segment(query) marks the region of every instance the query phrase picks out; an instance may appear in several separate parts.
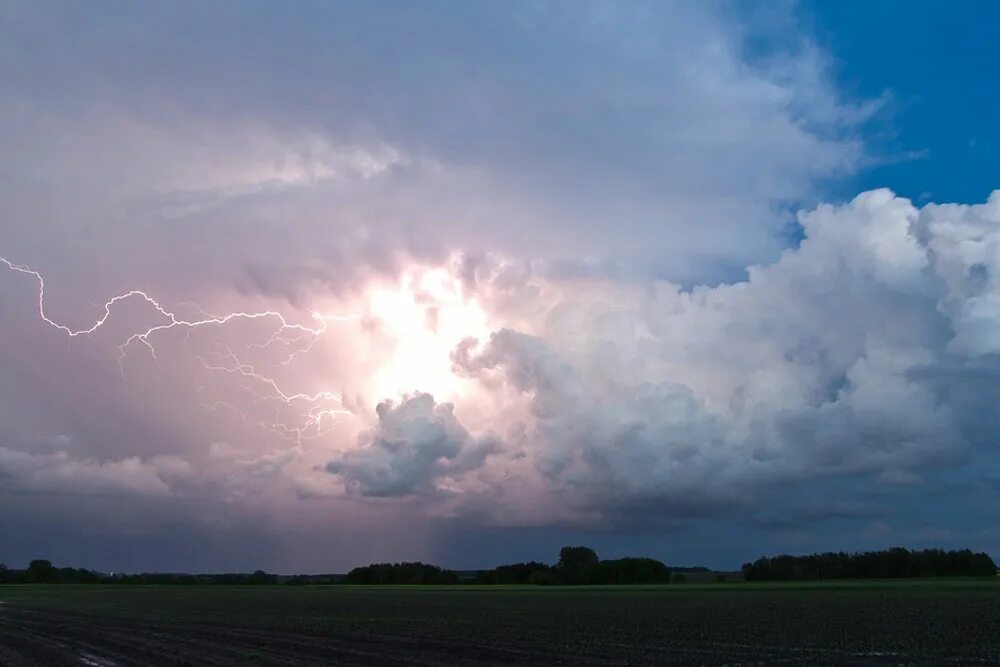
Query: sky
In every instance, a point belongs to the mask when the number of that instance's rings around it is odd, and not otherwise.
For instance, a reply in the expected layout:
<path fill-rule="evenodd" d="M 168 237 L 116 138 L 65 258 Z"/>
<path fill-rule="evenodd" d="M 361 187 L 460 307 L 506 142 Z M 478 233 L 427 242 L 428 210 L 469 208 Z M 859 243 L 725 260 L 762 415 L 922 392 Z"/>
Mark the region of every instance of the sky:
<path fill-rule="evenodd" d="M 572 2 L 0 3 L 0 561 L 16 567 L 35 557 L 98 570 L 337 572 L 374 561 L 423 560 L 460 569 L 531 559 L 551 561 L 563 544 L 589 544 L 603 556 L 650 556 L 672 564 L 734 568 L 763 554 L 904 547 L 968 547 L 1000 557 L 1000 525 L 990 511 L 1000 492 L 1000 185 L 997 8 L 996 3 Z"/>

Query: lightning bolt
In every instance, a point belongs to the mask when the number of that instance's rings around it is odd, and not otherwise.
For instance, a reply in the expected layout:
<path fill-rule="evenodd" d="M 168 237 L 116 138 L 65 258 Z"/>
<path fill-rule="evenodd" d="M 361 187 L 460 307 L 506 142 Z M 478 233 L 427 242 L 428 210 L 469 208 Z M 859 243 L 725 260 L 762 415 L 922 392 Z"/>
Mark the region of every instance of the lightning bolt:
<path fill-rule="evenodd" d="M 272 310 L 253 312 L 232 312 L 222 315 L 213 315 L 196 306 L 201 319 L 187 319 L 179 316 L 145 291 L 133 289 L 110 298 L 103 305 L 103 314 L 89 327 L 75 329 L 48 316 L 45 305 L 46 282 L 41 273 L 0 256 L 0 262 L 11 271 L 33 277 L 38 286 L 37 311 L 42 321 L 71 338 L 92 335 L 107 323 L 116 305 L 128 300 L 140 300 L 150 306 L 163 321 L 140 331 L 133 332 L 119 346 L 118 364 L 122 369 L 125 357 L 133 345 L 140 344 L 147 348 L 152 358 L 159 361 L 152 338 L 173 330 L 183 330 L 189 336 L 192 331 L 206 327 L 223 327 L 231 322 L 263 320 L 274 322 L 274 330 L 264 342 L 251 344 L 247 347 L 266 349 L 279 344 L 289 349 L 287 357 L 279 363 L 286 365 L 313 348 L 332 324 L 359 320 L 361 315 L 332 315 L 315 312 L 309 313 L 316 324 L 312 326 L 291 322 L 280 312 Z M 241 360 L 228 346 L 215 362 L 199 356 L 199 361 L 206 370 L 234 375 L 245 383 L 242 387 L 257 405 L 272 404 L 275 408 L 275 418 L 271 420 L 255 420 L 230 402 L 218 401 L 206 407 L 213 409 L 224 408 L 234 411 L 247 425 L 266 429 L 279 434 L 297 447 L 301 447 L 304 440 L 318 438 L 325 434 L 324 425 L 333 423 L 339 418 L 352 413 L 345 408 L 342 395 L 329 389 L 310 394 L 285 391 L 276 380 Z M 291 426 L 283 421 L 280 414 L 283 408 L 304 414 L 299 423 Z"/>
<path fill-rule="evenodd" d="M 318 439 L 325 434 L 323 427 L 325 422 L 335 422 L 338 418 L 352 414 L 349 410 L 344 409 L 341 395 L 326 389 L 311 394 L 303 393 L 288 393 L 281 389 L 274 379 L 258 372 L 253 365 L 242 362 L 228 346 L 222 356 L 222 363 L 212 363 L 203 358 L 199 360 L 207 370 L 231 374 L 263 386 L 263 392 L 253 389 L 251 384 L 242 388 L 254 398 L 255 404 L 259 406 L 269 403 L 276 405 L 276 417 L 272 420 L 253 420 L 231 403 L 218 400 L 209 407 L 213 409 L 226 408 L 235 412 L 248 425 L 273 431 L 299 446 L 306 440 Z M 304 419 L 298 426 L 290 427 L 279 419 L 277 413 L 282 407 L 293 408 L 300 403 L 306 407 Z M 311 340 L 309 348 L 316 343 Z"/>

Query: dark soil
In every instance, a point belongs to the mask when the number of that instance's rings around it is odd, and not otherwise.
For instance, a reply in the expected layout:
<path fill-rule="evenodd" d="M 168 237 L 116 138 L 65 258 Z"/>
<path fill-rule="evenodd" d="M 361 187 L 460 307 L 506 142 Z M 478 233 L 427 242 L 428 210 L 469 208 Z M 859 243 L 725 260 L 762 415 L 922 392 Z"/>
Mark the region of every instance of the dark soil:
<path fill-rule="evenodd" d="M 815 587 L 727 585 L 701 588 L 678 586 L 643 589 L 433 589 L 326 587 L 196 587 L 4 586 L 0 594 L 0 665 L 14 667 L 33 665 L 109 667 L 116 665 L 467 665 L 552 664 L 581 665 L 737 665 L 741 664 L 960 665 L 1000 664 L 1000 585 L 907 584 Z"/>

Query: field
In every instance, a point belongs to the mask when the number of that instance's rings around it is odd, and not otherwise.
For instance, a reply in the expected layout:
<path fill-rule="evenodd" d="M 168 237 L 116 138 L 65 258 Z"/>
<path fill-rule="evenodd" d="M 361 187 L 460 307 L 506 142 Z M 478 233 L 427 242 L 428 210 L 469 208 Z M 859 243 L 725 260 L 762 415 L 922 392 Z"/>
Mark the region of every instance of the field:
<path fill-rule="evenodd" d="M 392 664 L 427 665 L 576 664 L 704 664 L 1000 664 L 1000 582 L 989 580 L 908 581 L 797 584 L 726 584 L 649 587 L 542 588 L 461 586 L 436 588 L 321 586 L 298 587 L 0 586 L 0 666 L 231 665 Z"/>

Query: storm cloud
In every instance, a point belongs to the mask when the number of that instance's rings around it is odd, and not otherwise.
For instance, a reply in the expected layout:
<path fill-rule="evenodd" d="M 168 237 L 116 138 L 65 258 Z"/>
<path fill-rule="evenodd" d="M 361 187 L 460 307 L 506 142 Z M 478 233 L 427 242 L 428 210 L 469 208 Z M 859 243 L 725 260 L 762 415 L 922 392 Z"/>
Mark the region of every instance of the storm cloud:
<path fill-rule="evenodd" d="M 786 4 L 753 11 L 733 3 L 350 3 L 139 5 L 12 2 L 0 8 L 0 255 L 45 277 L 45 315 L 70 330 L 89 329 L 114 295 L 144 292 L 115 302 L 105 323 L 86 335 L 68 336 L 39 317 L 39 284 L 33 274 L 0 268 L 0 529 L 0 558 L 27 559 L 41 545 L 83 565 L 153 567 L 227 567 L 239 545 L 257 545 L 265 567 L 330 571 L 371 559 L 455 557 L 454 536 L 494 530 L 521 544 L 582 530 L 609 539 L 719 528 L 756 545 L 776 544 L 807 523 L 834 526 L 808 543 L 822 546 L 839 521 L 878 540 L 892 521 L 918 537 L 943 496 L 976 508 L 1000 487 L 981 472 L 997 453 L 1000 352 L 1000 192 L 977 204 L 915 203 L 882 188 L 842 201 L 829 186 L 884 159 L 863 138 L 891 114 L 892 96 L 848 96 L 835 81 L 832 58 Z M 988 524 L 964 526 L 979 549 L 1000 545 Z M 210 555 L 195 555 L 182 543 L 191 535 L 219 536 Z M 725 551 L 704 534 L 688 544 Z"/>
<path fill-rule="evenodd" d="M 837 475 L 868 475 L 874 485 L 920 484 L 922 470 L 967 459 L 972 441 L 995 442 L 996 432 L 984 433 L 981 416 L 970 407 L 961 376 L 945 380 L 936 370 L 960 365 L 990 373 L 996 361 L 989 314 L 970 321 L 968 313 L 997 290 L 995 248 L 1000 232 L 1000 192 L 980 206 L 915 206 L 886 190 L 865 193 L 842 207 L 823 206 L 800 216 L 806 238 L 772 265 L 751 267 L 745 282 L 687 291 L 667 282 L 627 289 L 597 283 L 581 284 L 549 306 L 531 334 L 503 328 L 477 354 L 464 347 L 457 358 L 466 371 L 529 397 L 524 443 L 546 483 L 585 506 L 608 510 L 640 504 L 681 516 L 712 507 L 726 511 L 751 502 L 772 485 Z"/>

